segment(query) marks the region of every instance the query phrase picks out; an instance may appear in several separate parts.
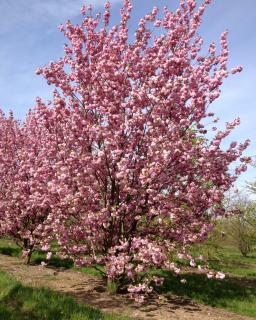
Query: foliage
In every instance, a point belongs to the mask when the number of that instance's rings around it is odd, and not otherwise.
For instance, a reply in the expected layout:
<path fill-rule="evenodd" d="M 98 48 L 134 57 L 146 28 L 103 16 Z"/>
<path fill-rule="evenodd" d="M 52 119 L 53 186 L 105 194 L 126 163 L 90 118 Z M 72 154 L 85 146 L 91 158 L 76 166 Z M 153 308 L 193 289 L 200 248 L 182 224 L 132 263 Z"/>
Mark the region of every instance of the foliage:
<path fill-rule="evenodd" d="M 255 201 L 249 200 L 248 198 L 240 197 L 236 195 L 235 199 L 231 199 L 229 205 L 229 210 L 237 214 L 233 215 L 222 221 L 223 229 L 226 230 L 227 234 L 231 237 L 243 256 L 246 256 L 253 251 L 256 247 L 256 206 Z"/>
<path fill-rule="evenodd" d="M 83 20 L 80 25 L 73 25 L 70 21 L 59 27 L 71 44 L 66 44 L 64 57 L 36 71 L 45 77 L 48 83 L 55 86 L 53 100 L 47 105 L 38 97 L 36 106 L 28 115 L 22 127 L 2 115 L 0 127 L 3 131 L 7 122 L 10 127 L 8 138 L 5 134 L 1 135 L 1 155 L 8 149 L 7 158 L 0 161 L 3 174 L 0 199 L 1 233 L 23 240 L 26 255 L 38 245 L 51 256 L 50 245 L 53 239 L 58 241 L 60 256 L 73 258 L 77 266 L 102 264 L 106 267 L 106 277 L 119 288 L 124 287 L 143 302 L 143 294 L 152 292 L 152 283 L 161 284 L 161 278 L 142 279 L 142 273 L 153 267 L 164 268 L 179 273 L 179 268 L 169 258 L 172 252 L 178 252 L 180 258 L 188 259 L 193 268 L 197 264 L 186 251 L 188 246 L 203 241 L 212 229 L 211 217 L 225 214 L 222 202 L 225 193 L 251 160 L 241 156 L 249 141 L 239 144 L 233 141 L 227 150 L 221 149 L 221 143 L 239 123 L 239 118 L 227 124 L 223 131 L 218 131 L 212 139 L 207 139 L 206 119 L 218 121 L 208 109 L 211 103 L 219 97 L 221 83 L 231 73 L 241 72 L 241 67 L 228 70 L 227 65 L 228 57 L 227 32 L 222 33 L 219 53 L 215 44 L 211 44 L 207 54 L 201 55 L 203 41 L 197 34 L 203 13 L 211 0 L 205 0 L 199 8 L 194 0 L 180 1 L 180 8 L 173 13 L 165 7 L 161 18 L 157 7 L 140 20 L 133 39 L 129 39 L 128 25 L 133 7 L 129 0 L 125 0 L 121 12 L 121 22 L 116 26 L 110 27 L 110 3 L 106 3 L 103 18 L 98 14 L 93 15 L 91 8 L 82 7 Z M 238 159 L 240 163 L 233 172 L 229 172 L 229 165 Z M 210 273 L 209 277 L 223 275 Z M 201 272 L 207 272 L 207 268 L 201 268 Z M 158 30 L 154 36 L 152 29 Z"/>

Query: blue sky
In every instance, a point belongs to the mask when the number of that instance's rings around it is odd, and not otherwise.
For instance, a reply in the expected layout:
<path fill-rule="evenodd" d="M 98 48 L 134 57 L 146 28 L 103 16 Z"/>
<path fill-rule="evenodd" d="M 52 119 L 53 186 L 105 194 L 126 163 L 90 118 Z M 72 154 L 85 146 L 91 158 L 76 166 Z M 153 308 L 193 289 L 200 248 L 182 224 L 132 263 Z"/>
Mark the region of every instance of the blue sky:
<path fill-rule="evenodd" d="M 105 1 L 98 0 L 0 0 L 0 106 L 6 112 L 11 108 L 17 118 L 23 119 L 28 109 L 34 105 L 35 97 L 39 96 L 45 99 L 50 99 L 52 90 L 40 76 L 35 75 L 35 69 L 46 64 L 50 61 L 62 56 L 64 39 L 62 34 L 58 31 L 57 26 L 68 19 L 78 23 L 80 16 L 80 9 L 83 4 L 92 4 L 95 9 L 101 9 Z M 246 153 L 252 156 L 256 155 L 256 133 L 254 129 L 256 116 L 256 0 L 213 0 L 204 17 L 200 33 L 204 39 L 206 45 L 213 41 L 218 41 L 221 32 L 227 28 L 229 32 L 230 60 L 230 67 L 244 65 L 244 71 L 227 79 L 222 88 L 223 93 L 220 99 L 212 105 L 212 109 L 220 118 L 222 124 L 233 119 L 238 116 L 241 118 L 241 124 L 227 141 L 235 140 L 242 141 L 248 137 L 252 142 Z M 130 24 L 131 29 L 135 28 L 137 20 L 143 15 L 151 10 L 154 5 L 161 7 L 165 5 L 171 8 L 177 7 L 178 0 L 133 0 L 134 9 L 133 18 Z M 239 178 L 238 185 L 242 189 L 246 182 L 256 179 L 256 170 L 251 168 Z M 117 23 L 119 10 L 122 0 L 112 0 L 113 22 Z"/>

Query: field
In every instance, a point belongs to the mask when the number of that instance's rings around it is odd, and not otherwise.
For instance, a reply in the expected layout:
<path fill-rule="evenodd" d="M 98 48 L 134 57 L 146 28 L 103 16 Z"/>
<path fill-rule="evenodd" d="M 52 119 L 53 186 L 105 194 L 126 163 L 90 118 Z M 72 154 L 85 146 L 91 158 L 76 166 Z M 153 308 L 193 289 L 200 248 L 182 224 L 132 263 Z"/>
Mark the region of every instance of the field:
<path fill-rule="evenodd" d="M 189 305 L 194 301 L 200 304 L 224 309 L 245 316 L 256 317 L 256 253 L 246 257 L 242 257 L 238 251 L 233 247 L 227 246 L 217 250 L 212 256 L 210 262 L 211 268 L 224 271 L 227 274 L 225 280 L 208 279 L 203 275 L 188 269 L 180 276 L 176 276 L 168 272 L 160 271 L 151 271 L 162 275 L 165 279 L 165 284 L 163 289 L 159 293 L 162 300 L 158 302 L 159 306 L 169 301 L 173 301 L 179 297 L 182 299 L 176 303 L 179 305 Z M 74 320 L 79 319 L 125 319 L 120 316 L 107 315 L 95 308 L 77 302 L 71 297 L 55 292 L 48 288 L 44 288 L 47 281 L 51 282 L 51 275 L 45 278 L 41 287 L 29 286 L 19 282 L 12 277 L 0 272 L 0 288 L 1 292 L 0 299 L 0 319 L 16 320 L 21 319 L 70 319 Z M 82 277 L 89 277 L 100 278 L 100 274 L 96 270 L 89 268 L 78 269 L 74 268 L 71 261 L 67 260 L 63 261 L 54 256 L 48 264 L 54 270 L 65 270 L 78 274 Z M 7 256 L 20 257 L 21 253 L 19 248 L 14 244 L 7 240 L 0 240 L 0 254 Z M 31 263 L 34 267 L 39 266 L 41 261 L 45 258 L 44 254 L 40 252 L 34 252 Z M 180 283 L 181 276 L 187 280 L 186 284 Z M 95 307 L 101 307 L 100 303 Z M 115 314 L 115 308 L 111 309 Z"/>

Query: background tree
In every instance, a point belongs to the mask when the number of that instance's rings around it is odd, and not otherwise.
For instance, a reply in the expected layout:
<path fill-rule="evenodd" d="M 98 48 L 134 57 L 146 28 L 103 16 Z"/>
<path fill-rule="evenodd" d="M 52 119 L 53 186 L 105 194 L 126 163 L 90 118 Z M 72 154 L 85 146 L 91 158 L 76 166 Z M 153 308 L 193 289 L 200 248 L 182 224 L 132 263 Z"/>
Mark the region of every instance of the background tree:
<path fill-rule="evenodd" d="M 53 144 L 53 139 L 50 143 L 49 134 L 49 130 L 44 121 L 45 115 L 52 111 L 39 104 L 38 99 L 38 107 L 33 111 L 29 112 L 23 125 L 14 120 L 12 114 L 6 118 L 2 112 L 0 118 L 0 169 L 1 173 L 0 188 L 0 233 L 11 238 L 23 249 L 23 254 L 26 263 L 29 263 L 33 250 L 43 247 L 45 241 L 50 242 L 51 235 L 45 231 L 45 222 L 51 210 L 51 199 L 48 198 L 48 182 L 51 177 L 51 159 L 46 152 L 49 143 Z"/>
<path fill-rule="evenodd" d="M 235 244 L 240 251 L 243 256 L 247 256 L 249 254 L 255 249 L 256 245 L 256 206 L 255 201 L 251 200 L 247 197 L 237 193 L 228 199 L 228 209 L 232 214 L 226 219 L 222 221 L 223 228 L 226 232 L 232 239 Z"/>

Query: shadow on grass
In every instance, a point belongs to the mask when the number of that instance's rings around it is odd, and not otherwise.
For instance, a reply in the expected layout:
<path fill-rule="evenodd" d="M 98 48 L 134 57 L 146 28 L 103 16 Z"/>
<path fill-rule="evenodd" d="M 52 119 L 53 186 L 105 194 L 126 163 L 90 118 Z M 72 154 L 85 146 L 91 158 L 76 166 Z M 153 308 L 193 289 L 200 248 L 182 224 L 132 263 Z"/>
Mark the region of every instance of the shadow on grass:
<path fill-rule="evenodd" d="M 9 293 L 0 300 L 0 320 L 39 320 L 46 319 L 63 320 L 70 319 L 74 320 L 91 319 L 106 319 L 104 315 L 100 311 L 88 306 L 78 304 L 71 298 L 67 296 L 58 294 L 48 289 L 42 288 L 32 288 L 23 286 L 18 283 L 10 289 Z"/>
<path fill-rule="evenodd" d="M 41 252 L 34 252 L 32 256 L 31 263 L 36 265 L 41 264 L 42 261 L 47 262 L 48 266 L 55 268 L 68 269 L 70 269 L 74 267 L 73 261 L 70 259 L 61 259 L 57 256 L 53 256 L 49 261 L 46 260 L 46 256 L 45 253 Z"/>
<path fill-rule="evenodd" d="M 48 265 L 55 268 L 59 268 L 68 269 L 73 268 L 74 265 L 72 260 L 70 259 L 61 259 L 57 256 L 53 256 L 49 261 L 47 261 Z M 6 255 L 14 257 L 20 257 L 21 255 L 21 250 L 22 249 L 17 246 L 4 246 L 6 245 L 0 243 L 0 254 Z M 41 262 L 46 261 L 46 253 L 42 251 L 38 250 L 38 251 L 33 252 L 31 259 L 31 264 L 39 265 Z"/>
<path fill-rule="evenodd" d="M 39 265 L 43 262 L 46 262 L 49 267 L 60 270 L 63 269 L 72 269 L 77 270 L 83 273 L 98 277 L 101 277 L 101 273 L 93 268 L 94 267 L 86 267 L 78 268 L 74 267 L 74 262 L 70 259 L 62 259 L 59 257 L 55 255 L 54 254 L 50 260 L 46 260 L 46 253 L 42 251 L 38 250 L 33 252 L 30 263 L 32 265 Z M 3 244 L 3 239 L 2 242 L 0 240 L 0 254 L 6 255 L 14 257 L 20 257 L 21 255 L 21 249 L 17 246 L 6 246 L 4 242 Z M 98 268 L 103 270 L 102 266 L 98 266 Z"/>
<path fill-rule="evenodd" d="M 15 257 L 19 257 L 21 252 L 20 248 L 16 247 L 18 248 L 14 247 L 2 247 L 4 246 L 0 247 L 0 254 L 2 254 Z"/>
<path fill-rule="evenodd" d="M 210 305 L 214 307 L 221 307 L 238 313 L 252 316 L 256 316 L 256 288 L 248 287 L 242 283 L 235 282 L 231 278 L 222 280 L 212 279 L 208 279 L 206 275 L 198 274 L 186 274 L 181 276 L 187 280 L 186 284 L 180 283 L 181 277 L 176 276 L 169 272 L 162 271 L 161 274 L 165 279 L 165 285 L 163 291 L 164 293 L 173 294 L 180 296 L 187 297 L 204 304 Z"/>

